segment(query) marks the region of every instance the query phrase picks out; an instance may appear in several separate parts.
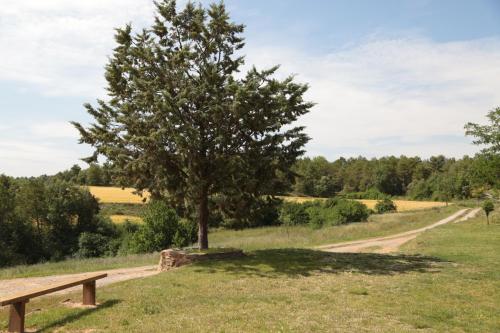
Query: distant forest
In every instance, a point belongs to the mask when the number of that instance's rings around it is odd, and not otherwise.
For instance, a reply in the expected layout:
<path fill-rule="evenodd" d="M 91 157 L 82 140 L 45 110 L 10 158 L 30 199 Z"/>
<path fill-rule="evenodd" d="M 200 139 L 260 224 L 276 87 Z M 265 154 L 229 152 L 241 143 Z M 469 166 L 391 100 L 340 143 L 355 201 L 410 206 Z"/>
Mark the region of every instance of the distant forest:
<path fill-rule="evenodd" d="M 378 199 L 382 196 L 403 196 L 417 200 L 434 200 L 445 201 L 455 199 L 464 199 L 483 196 L 489 189 L 500 187 L 500 157 L 493 155 L 478 155 L 474 157 L 465 156 L 461 159 L 449 158 L 440 155 L 424 159 L 417 157 L 393 156 L 369 159 L 363 157 L 349 158 L 340 158 L 332 162 L 321 156 L 310 158 L 302 158 L 294 165 L 294 170 L 297 175 L 296 182 L 290 185 L 290 193 L 302 196 L 325 197 L 333 197 L 337 195 L 347 195 L 367 199 Z M 89 168 L 83 169 L 76 165 L 70 169 L 59 173 L 52 177 L 80 185 L 109 186 L 133 186 L 133 184 L 120 184 L 113 181 L 113 168 L 106 164 L 102 165 L 92 164 Z"/>

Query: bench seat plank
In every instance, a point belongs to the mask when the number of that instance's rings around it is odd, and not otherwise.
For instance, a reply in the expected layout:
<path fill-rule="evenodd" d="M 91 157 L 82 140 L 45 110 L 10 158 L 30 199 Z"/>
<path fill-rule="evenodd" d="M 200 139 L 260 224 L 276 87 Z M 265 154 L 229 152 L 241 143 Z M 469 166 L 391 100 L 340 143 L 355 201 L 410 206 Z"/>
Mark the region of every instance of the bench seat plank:
<path fill-rule="evenodd" d="M 102 273 L 100 274 L 87 274 L 77 278 L 69 279 L 65 281 L 60 282 L 49 285 L 46 287 L 35 289 L 29 291 L 16 294 L 0 299 L 0 306 L 8 305 L 20 302 L 24 302 L 32 298 L 51 293 L 61 290 L 80 285 L 100 279 L 107 277 L 107 273 Z"/>

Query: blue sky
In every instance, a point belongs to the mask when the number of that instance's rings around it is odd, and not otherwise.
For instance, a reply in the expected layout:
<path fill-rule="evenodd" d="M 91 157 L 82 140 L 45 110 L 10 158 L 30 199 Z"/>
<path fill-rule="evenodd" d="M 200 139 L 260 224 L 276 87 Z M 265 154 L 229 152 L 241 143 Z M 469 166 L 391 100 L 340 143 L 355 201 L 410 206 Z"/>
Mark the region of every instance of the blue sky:
<path fill-rule="evenodd" d="M 482 122 L 487 111 L 500 105 L 500 1 L 424 1 L 383 1 L 227 0 L 226 4 L 234 21 L 245 24 L 247 65 L 256 64 L 259 68 L 281 63 L 280 75 L 297 74 L 297 80 L 309 83 L 311 87 L 307 97 L 317 103 L 313 111 L 300 120 L 313 140 L 307 146 L 308 156 L 323 155 L 330 159 L 361 155 L 369 157 L 406 154 L 426 157 L 436 154 L 459 157 L 465 154 L 474 154 L 477 150 L 463 134 L 463 125 L 468 121 Z M 0 65 L 0 173 L 18 176 L 49 174 L 68 168 L 90 153 L 90 148 L 77 143 L 79 135 L 67 123 L 71 120 L 90 122 L 81 104 L 104 96 L 103 67 L 113 46 L 113 28 L 131 21 L 135 27 L 147 26 L 153 16 L 152 2 L 148 0 L 100 0 L 78 1 L 56 0 L 20 0 L 4 3 L 0 9 L 0 42 L 3 46 Z"/>

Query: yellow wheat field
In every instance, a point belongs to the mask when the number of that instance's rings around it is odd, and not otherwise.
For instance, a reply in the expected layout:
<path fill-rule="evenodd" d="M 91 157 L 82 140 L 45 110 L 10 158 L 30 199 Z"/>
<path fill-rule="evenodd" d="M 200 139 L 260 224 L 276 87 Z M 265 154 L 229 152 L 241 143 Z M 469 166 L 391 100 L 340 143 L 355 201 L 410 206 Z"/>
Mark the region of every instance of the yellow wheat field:
<path fill-rule="evenodd" d="M 133 193 L 134 189 L 130 188 L 109 187 L 93 186 L 87 186 L 90 192 L 103 203 L 122 203 L 143 204 L 143 198 L 149 199 L 149 193 L 145 192 L 142 197 L 139 196 Z M 446 206 L 445 202 L 423 201 L 397 200 L 393 200 L 399 212 L 433 208 Z M 282 196 L 281 198 L 287 201 L 296 202 L 300 203 L 315 200 L 325 200 L 325 198 L 302 197 L 294 196 Z M 378 201 L 376 200 L 356 200 L 365 204 L 369 208 L 373 209 Z"/>
<path fill-rule="evenodd" d="M 132 188 L 124 188 L 124 189 L 117 187 L 90 186 L 89 186 L 88 185 L 89 192 L 97 198 L 103 203 L 121 203 L 142 204 L 144 198 L 147 199 L 149 198 L 149 193 L 145 192 L 142 197 L 133 193 L 134 189 Z"/>
<path fill-rule="evenodd" d="M 393 200 L 393 201 L 397 208 L 397 211 L 409 211 L 416 210 L 433 208 L 438 207 L 442 207 L 448 204 L 444 202 L 424 201 L 420 201 L 398 200 Z M 378 200 L 356 200 L 365 204 L 369 208 L 373 210 Z"/>
<path fill-rule="evenodd" d="M 123 223 L 128 220 L 128 221 L 136 223 L 142 223 L 143 221 L 141 217 L 130 215 L 111 215 L 110 218 L 113 223 L 119 224 Z"/>
<path fill-rule="evenodd" d="M 398 212 L 426 209 L 437 207 L 442 207 L 448 205 L 444 202 L 426 201 L 397 200 L 393 200 Z M 295 202 L 301 203 L 316 200 L 327 200 L 324 198 L 302 197 L 294 196 L 284 196 L 280 197 L 286 201 Z M 364 199 L 360 200 L 355 200 L 364 203 L 368 208 L 373 209 L 378 201 L 379 200 L 371 200 Z"/>

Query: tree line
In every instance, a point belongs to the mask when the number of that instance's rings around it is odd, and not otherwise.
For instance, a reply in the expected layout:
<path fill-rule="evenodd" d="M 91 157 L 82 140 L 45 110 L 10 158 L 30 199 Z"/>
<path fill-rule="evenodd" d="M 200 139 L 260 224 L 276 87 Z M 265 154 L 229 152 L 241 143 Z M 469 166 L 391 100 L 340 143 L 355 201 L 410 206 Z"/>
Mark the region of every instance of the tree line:
<path fill-rule="evenodd" d="M 293 192 L 298 195 L 304 195 L 318 197 L 332 197 L 336 195 L 346 195 L 353 197 L 368 199 L 381 199 L 384 195 L 397 196 L 403 196 L 417 200 L 429 200 L 448 201 L 454 199 L 467 199 L 473 197 L 481 197 L 490 189 L 500 187 L 500 157 L 496 155 L 484 155 L 480 154 L 474 157 L 465 156 L 461 159 L 447 158 L 443 155 L 433 156 L 428 159 L 403 156 L 397 157 L 393 156 L 369 159 L 363 157 L 351 158 L 340 158 L 332 162 L 323 157 L 305 158 L 298 160 L 293 169 L 298 176 L 293 187 Z"/>

